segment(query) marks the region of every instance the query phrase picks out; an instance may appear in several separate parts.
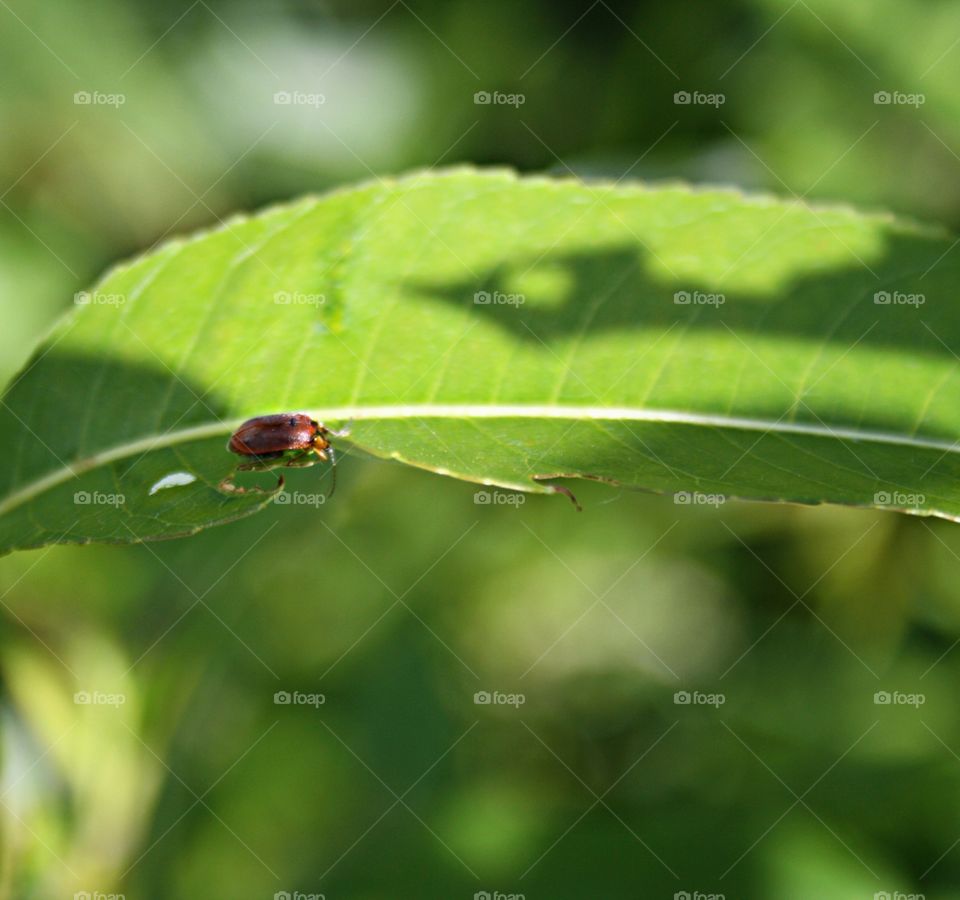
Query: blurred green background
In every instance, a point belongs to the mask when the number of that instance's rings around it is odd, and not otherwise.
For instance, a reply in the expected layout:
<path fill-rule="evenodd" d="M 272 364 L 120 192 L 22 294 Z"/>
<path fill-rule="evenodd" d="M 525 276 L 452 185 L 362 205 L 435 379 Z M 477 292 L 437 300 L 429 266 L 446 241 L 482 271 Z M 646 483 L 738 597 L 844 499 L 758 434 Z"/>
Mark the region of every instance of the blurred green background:
<path fill-rule="evenodd" d="M 320 509 L 288 506 L 181 541 L 135 547 L 55 547 L 0 559 L 1 899 L 123 895 L 127 898 L 417 897 L 766 898 L 960 897 L 960 529 L 950 524 L 869 512 L 727 503 L 716 509 L 589 485 L 578 488 L 583 515 L 561 498 L 478 494 L 475 486 L 352 456 L 343 462 L 336 500 Z M 245 209 L 406 169 L 467 162 L 590 177 L 693 180 L 883 209 L 960 228 L 960 3 L 955 0 L 692 0 L 689 4 L 336 0 L 327 3 L 4 0 L 0 3 L 0 376 L 12 377 L 51 322 L 112 262 Z M 676 91 L 723 94 L 723 105 L 675 103 Z M 476 91 L 522 94 L 516 105 L 475 104 Z M 875 103 L 876 92 L 922 94 L 922 104 Z M 275 703 L 276 692 L 323 695 L 324 703 Z M 308 490 L 320 476 L 316 470 L 291 473 L 292 487 Z M 515 703 L 475 703 L 475 693 L 498 691 Z M 714 703 L 677 703 L 677 692 L 700 692 Z"/>

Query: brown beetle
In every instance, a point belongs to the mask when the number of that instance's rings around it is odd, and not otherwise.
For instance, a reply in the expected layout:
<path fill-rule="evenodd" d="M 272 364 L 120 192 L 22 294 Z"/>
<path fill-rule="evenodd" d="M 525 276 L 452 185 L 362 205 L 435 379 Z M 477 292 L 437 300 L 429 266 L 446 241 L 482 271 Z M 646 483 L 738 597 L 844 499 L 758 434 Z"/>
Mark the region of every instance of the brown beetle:
<path fill-rule="evenodd" d="M 286 413 L 255 417 L 244 422 L 232 435 L 227 446 L 228 450 L 252 461 L 237 466 L 237 471 L 264 471 L 280 467 L 309 467 L 319 460 L 331 462 L 331 489 L 328 497 L 333 495 L 336 483 L 336 460 L 333 448 L 328 440 L 329 430 L 306 414 L 298 413 Z M 258 487 L 244 488 L 236 486 L 231 475 L 220 481 L 220 489 L 231 493 L 268 492 Z M 284 477 L 280 473 L 274 493 L 284 486 Z"/>

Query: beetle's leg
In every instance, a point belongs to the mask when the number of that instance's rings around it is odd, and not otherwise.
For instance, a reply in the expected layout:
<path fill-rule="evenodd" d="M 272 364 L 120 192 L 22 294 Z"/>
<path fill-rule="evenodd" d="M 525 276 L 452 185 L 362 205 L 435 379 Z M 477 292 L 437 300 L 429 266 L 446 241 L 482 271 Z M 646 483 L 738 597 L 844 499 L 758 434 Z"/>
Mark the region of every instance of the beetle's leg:
<path fill-rule="evenodd" d="M 264 494 L 274 494 L 283 489 L 285 482 L 284 476 L 278 472 L 278 481 L 276 486 L 271 489 L 266 489 L 258 486 L 242 487 L 236 484 L 233 480 L 232 474 L 225 477 L 218 485 L 218 489 L 224 493 L 241 494 L 255 493 Z M 256 467 L 248 467 L 241 466 L 240 469 L 248 469 Z"/>
<path fill-rule="evenodd" d="M 288 457 L 286 461 L 279 464 L 285 467 L 291 468 L 306 467 L 310 467 L 316 462 L 311 458 L 312 448 L 307 448 L 299 452 L 295 455 Z"/>
<path fill-rule="evenodd" d="M 234 478 L 237 472 L 244 471 L 267 471 L 275 467 L 274 460 L 256 457 L 252 462 L 238 464 L 234 472 L 227 476 L 219 483 L 218 488 L 226 493 L 243 494 L 251 493 L 270 494 L 279 492 L 285 484 L 283 476 L 279 474 L 277 485 L 271 490 L 254 485 L 249 487 L 241 487 L 234 482 Z"/>
<path fill-rule="evenodd" d="M 253 462 L 238 464 L 235 471 L 264 471 L 274 467 L 276 463 L 272 460 L 258 457 Z"/>

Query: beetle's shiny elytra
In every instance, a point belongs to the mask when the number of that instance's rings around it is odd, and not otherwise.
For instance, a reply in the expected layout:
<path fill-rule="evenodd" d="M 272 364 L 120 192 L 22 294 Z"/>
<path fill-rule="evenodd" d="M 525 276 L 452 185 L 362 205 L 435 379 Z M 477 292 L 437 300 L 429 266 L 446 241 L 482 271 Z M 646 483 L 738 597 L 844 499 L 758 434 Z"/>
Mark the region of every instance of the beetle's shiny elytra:
<path fill-rule="evenodd" d="M 312 465 L 319 460 L 332 462 L 331 496 L 335 488 L 335 454 L 328 438 L 330 431 L 304 413 L 287 413 L 255 417 L 244 422 L 232 435 L 227 446 L 228 450 L 251 461 L 238 466 L 237 471 L 265 470 L 281 467 L 303 467 Z M 231 493 L 266 492 L 260 487 L 241 488 L 233 482 L 232 475 L 220 482 L 220 489 Z M 284 477 L 280 473 L 275 492 L 284 486 Z"/>
<path fill-rule="evenodd" d="M 328 430 L 305 414 L 279 414 L 256 417 L 245 421 L 230 438 L 228 449 L 239 455 L 273 459 L 289 450 L 315 450 L 322 460 L 327 458 L 324 454 L 330 446 L 326 438 Z"/>

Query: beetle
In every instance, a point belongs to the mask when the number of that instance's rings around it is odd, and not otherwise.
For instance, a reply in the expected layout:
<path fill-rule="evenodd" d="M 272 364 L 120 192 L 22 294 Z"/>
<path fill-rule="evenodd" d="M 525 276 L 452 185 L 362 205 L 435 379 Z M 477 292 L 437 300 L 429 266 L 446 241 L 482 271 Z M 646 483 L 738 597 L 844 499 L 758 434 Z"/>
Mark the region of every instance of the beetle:
<path fill-rule="evenodd" d="M 331 462 L 331 488 L 328 496 L 333 496 L 336 484 L 336 459 L 334 450 L 328 438 L 331 431 L 304 413 L 282 413 L 255 417 L 243 422 L 231 436 L 226 447 L 229 451 L 252 461 L 237 466 L 236 471 L 264 471 L 280 467 L 309 467 L 319 460 Z M 231 473 L 218 484 L 221 490 L 233 493 L 268 493 L 264 489 L 257 487 L 244 488 L 235 484 Z M 279 491 L 285 483 L 283 475 L 279 474 L 275 491 Z"/>

